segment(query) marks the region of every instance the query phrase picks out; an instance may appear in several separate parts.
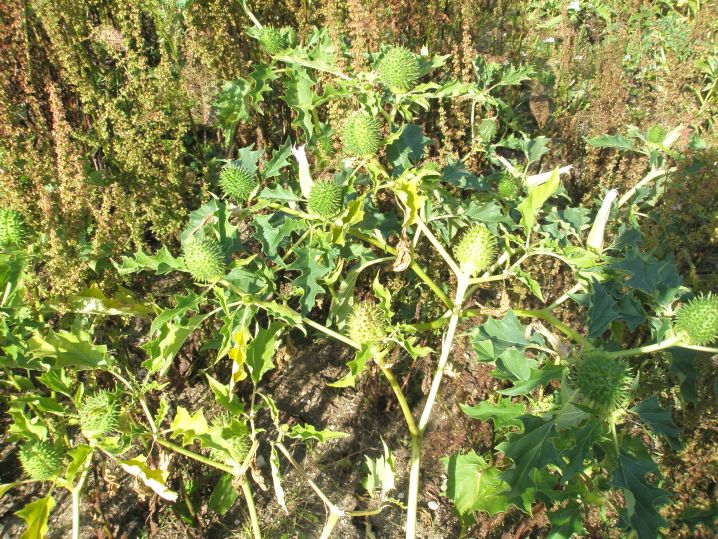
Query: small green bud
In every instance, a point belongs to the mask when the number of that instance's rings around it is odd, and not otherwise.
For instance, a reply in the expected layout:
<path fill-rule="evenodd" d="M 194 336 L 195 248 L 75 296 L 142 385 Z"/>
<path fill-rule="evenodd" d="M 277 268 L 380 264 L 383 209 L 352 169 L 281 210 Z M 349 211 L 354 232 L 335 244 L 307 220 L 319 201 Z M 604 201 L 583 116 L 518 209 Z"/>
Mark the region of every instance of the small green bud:
<path fill-rule="evenodd" d="M 379 62 L 377 70 L 382 83 L 388 87 L 393 93 L 405 93 L 414 88 L 416 82 L 420 76 L 420 65 L 415 55 L 410 51 L 403 47 L 391 47 Z"/>
<path fill-rule="evenodd" d="M 473 226 L 467 231 L 456 245 L 454 249 L 454 254 L 462 271 L 470 276 L 475 276 L 489 267 L 495 260 L 497 248 L 497 238 L 482 224 L 478 224 Z"/>
<path fill-rule="evenodd" d="M 59 450 L 52 444 L 48 441 L 31 441 L 22 445 L 19 450 L 19 459 L 25 473 L 34 481 L 44 481 L 52 479 L 58 476 L 61 472 L 62 460 L 62 456 Z"/>
<path fill-rule="evenodd" d="M 578 366 L 575 380 L 577 388 L 591 406 L 603 413 L 611 412 L 620 408 L 628 403 L 630 396 L 630 391 L 633 377 L 630 368 L 624 359 L 610 357 L 600 351 L 591 351 L 583 355 Z"/>
<path fill-rule="evenodd" d="M 26 238 L 26 228 L 24 219 L 17 211 L 10 209 L 0 209 L 0 246 L 6 247 L 13 246 L 19 247 L 24 245 Z"/>
<path fill-rule="evenodd" d="M 330 180 L 316 182 L 312 188 L 309 195 L 307 207 L 310 213 L 316 214 L 325 218 L 330 218 L 336 215 L 342 209 L 343 195 L 342 187 Z"/>
<path fill-rule="evenodd" d="M 501 176 L 497 185 L 497 192 L 500 198 L 504 200 L 513 200 L 520 195 L 522 188 L 522 183 L 520 179 L 505 171 Z"/>
<path fill-rule="evenodd" d="M 214 280 L 223 276 L 226 270 L 223 253 L 220 244 L 214 239 L 207 237 L 202 238 L 196 237 L 192 237 L 183 245 L 183 252 L 185 263 L 187 269 L 197 281 L 204 282 L 208 282 Z"/>
<path fill-rule="evenodd" d="M 242 165 L 227 165 L 221 170 L 219 182 L 224 193 L 232 198 L 237 202 L 243 202 L 249 199 L 253 191 L 258 187 L 258 179 L 247 171 Z"/>
<path fill-rule="evenodd" d="M 696 297 L 684 305 L 677 311 L 675 319 L 675 330 L 678 336 L 682 338 L 685 343 L 691 345 L 704 346 L 710 344 L 718 338 L 718 297 L 710 293 L 705 296 Z"/>
<path fill-rule="evenodd" d="M 85 398 L 83 403 L 79 410 L 80 425 L 82 432 L 89 439 L 98 438 L 115 430 L 119 423 L 119 408 L 117 404 L 115 395 L 107 391 L 99 391 L 93 395 Z"/>
<path fill-rule="evenodd" d="M 658 125 L 654 125 L 647 130 L 646 138 L 650 143 L 657 144 L 662 144 L 665 138 L 666 134 L 666 130 Z"/>
<path fill-rule="evenodd" d="M 378 120 L 365 112 L 354 112 L 347 120 L 344 126 L 344 149 L 349 154 L 361 157 L 367 157 L 375 155 L 379 148 L 381 138 L 380 131 L 380 124 Z"/>
<path fill-rule="evenodd" d="M 267 25 L 262 27 L 259 31 L 258 37 L 260 45 L 269 55 L 276 55 L 288 49 L 295 47 L 297 42 L 296 33 L 294 29 L 290 27 L 283 27 L 280 29 Z"/>
<path fill-rule="evenodd" d="M 360 301 L 355 304 L 353 310 L 348 319 L 347 325 L 349 337 L 360 345 L 370 345 L 378 343 L 386 337 L 388 333 L 388 326 L 384 312 L 381 308 L 375 305 L 364 301 Z"/>

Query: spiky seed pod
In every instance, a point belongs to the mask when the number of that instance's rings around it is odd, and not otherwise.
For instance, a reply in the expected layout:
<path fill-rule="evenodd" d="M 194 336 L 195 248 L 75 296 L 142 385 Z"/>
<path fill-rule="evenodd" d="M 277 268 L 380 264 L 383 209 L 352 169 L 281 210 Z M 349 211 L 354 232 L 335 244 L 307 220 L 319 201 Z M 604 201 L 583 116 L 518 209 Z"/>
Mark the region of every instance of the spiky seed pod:
<path fill-rule="evenodd" d="M 240 464 L 243 462 L 247 455 L 251 446 L 251 441 L 248 435 L 237 435 L 225 440 L 227 447 L 225 451 L 213 448 L 210 451 L 210 456 L 213 460 L 227 464 L 228 458 L 235 462 L 233 463 Z"/>
<path fill-rule="evenodd" d="M 243 202 L 247 200 L 258 185 L 258 179 L 241 165 L 227 165 L 221 170 L 219 181 L 221 187 L 225 194 L 231 197 L 237 202 Z"/>
<path fill-rule="evenodd" d="M 388 324 L 383 310 L 376 305 L 363 301 L 355 303 L 353 310 L 348 319 L 347 325 L 349 337 L 360 345 L 371 345 L 377 343 L 385 338 L 388 332 Z"/>
<path fill-rule="evenodd" d="M 316 214 L 327 219 L 334 216 L 342 209 L 343 193 L 342 187 L 330 180 L 316 182 L 312 188 L 308 197 L 308 202 L 307 207 L 310 213 Z"/>
<path fill-rule="evenodd" d="M 26 230 L 24 218 L 16 211 L 11 209 L 0 209 L 0 246 L 20 246 L 24 245 L 26 238 Z"/>
<path fill-rule="evenodd" d="M 661 144 L 665 138 L 666 134 L 665 129 L 658 125 L 653 125 L 655 126 L 650 127 L 647 132 L 646 139 L 650 142 L 654 144 Z"/>
<path fill-rule="evenodd" d="M 470 276 L 474 276 L 486 269 L 494 262 L 496 256 L 497 246 L 497 239 L 488 229 L 484 224 L 478 224 L 473 226 L 467 231 L 456 245 L 454 249 L 454 254 L 463 272 Z"/>
<path fill-rule="evenodd" d="M 701 346 L 710 344 L 718 338 L 718 297 L 709 293 L 708 295 L 697 297 L 693 299 L 681 307 L 676 313 L 675 330 L 678 336 L 687 344 Z"/>
<path fill-rule="evenodd" d="M 412 52 L 403 47 L 391 47 L 380 61 L 377 67 L 378 74 L 383 84 L 387 86 L 393 93 L 405 93 L 414 88 L 420 75 L 420 66 L 417 58 Z"/>
<path fill-rule="evenodd" d="M 95 439 L 114 431 L 117 427 L 119 422 L 119 407 L 115 395 L 108 391 L 99 391 L 93 395 L 86 397 L 82 405 L 79 409 L 80 426 L 83 434 L 88 438 Z"/>
<path fill-rule="evenodd" d="M 630 368 L 624 359 L 610 357 L 600 351 L 593 351 L 583 355 L 578 366 L 575 380 L 577 388 L 591 406 L 604 413 L 613 411 L 627 404 L 629 400 L 632 380 L 632 374 Z"/>
<path fill-rule="evenodd" d="M 286 43 L 281 31 L 271 26 L 267 25 L 262 27 L 259 31 L 258 37 L 260 45 L 265 51 L 271 55 L 274 55 L 279 53 L 286 48 Z"/>
<path fill-rule="evenodd" d="M 354 112 L 345 122 L 343 135 L 343 144 L 346 153 L 361 157 L 367 157 L 375 155 L 379 149 L 381 138 L 379 121 L 366 112 Z"/>
<path fill-rule="evenodd" d="M 506 200 L 512 200 L 518 197 L 521 192 L 522 187 L 520 179 L 507 172 L 501 176 L 497 185 L 497 192 L 500 198 Z"/>
<path fill-rule="evenodd" d="M 262 27 L 259 31 L 258 37 L 260 45 L 265 51 L 271 55 L 277 55 L 288 49 L 296 47 L 297 40 L 296 31 L 291 27 L 286 26 L 279 29 L 267 25 Z"/>
<path fill-rule="evenodd" d="M 22 445 L 19 450 L 19 459 L 25 473 L 34 481 L 44 481 L 52 479 L 58 476 L 61 472 L 62 460 L 62 456 L 60 452 L 53 444 L 48 441 L 31 441 Z"/>
<path fill-rule="evenodd" d="M 216 240 L 207 237 L 203 238 L 196 237 L 192 237 L 183 245 L 183 252 L 186 268 L 197 281 L 204 282 L 208 282 L 223 276 L 226 270 L 223 253 L 220 245 Z"/>

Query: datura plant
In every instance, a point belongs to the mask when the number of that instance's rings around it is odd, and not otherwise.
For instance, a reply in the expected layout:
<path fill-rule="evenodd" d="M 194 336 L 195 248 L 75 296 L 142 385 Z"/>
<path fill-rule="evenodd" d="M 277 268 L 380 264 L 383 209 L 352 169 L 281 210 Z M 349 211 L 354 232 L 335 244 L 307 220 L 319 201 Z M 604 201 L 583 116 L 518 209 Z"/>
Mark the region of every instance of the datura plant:
<path fill-rule="evenodd" d="M 469 344 L 477 361 L 492 366 L 496 390 L 484 401 L 461 404 L 463 414 L 492 424 L 495 446 L 446 456 L 447 490 L 466 533 L 478 513 L 546 512 L 554 538 L 581 534 L 590 509 L 606 519 L 620 513 L 620 526 L 638 538 L 653 539 L 664 522 L 659 510 L 668 498 L 652 455 L 660 437 L 674 449 L 681 445 L 668 407 L 654 395 L 646 399 L 640 381 L 659 353 L 675 359 L 672 370 L 687 377 L 696 354 L 718 352 L 718 298 L 689 291 L 671 259 L 660 259 L 643 247 L 640 226 L 646 209 L 656 202 L 672 169 L 669 132 L 657 146 L 655 132 L 619 146 L 609 135 L 587 140 L 589 145 L 639 152 L 649 157 L 647 175 L 625 194 L 612 191 L 585 207 L 574 206 L 562 184 L 572 166 L 551 161 L 547 137 L 531 138 L 503 120 L 514 106 L 506 101 L 532 76 L 532 69 L 475 61 L 474 81 L 458 81 L 445 76 L 446 57 L 387 44 L 368 56 L 372 67 L 364 71 L 341 71 L 326 30 L 314 30 L 298 41 L 295 30 L 264 25 L 248 12 L 253 25 L 245 30 L 263 50 L 250 78 L 226 84 L 216 103 L 226 150 L 214 192 L 205 204 L 191 212 L 177 251 L 165 245 L 152 255 L 141 250 L 114 263 L 118 276 L 173 274 L 185 292 L 147 304 L 124 294 L 110 299 L 95 287 L 67 301 L 61 317 L 51 330 L 35 323 L 23 301 L 22 257 L 2 253 L 11 271 L 3 272 L 3 372 L 14 393 L 8 405 L 22 468 L 28 479 L 67 488 L 73 495 L 73 535 L 78 538 L 81 491 L 93 462 L 112 463 L 135 478 L 138 486 L 177 506 L 186 522 L 194 522 L 190 503 L 172 475 L 169 456 L 195 460 L 218 473 L 208 507 L 221 515 L 242 495 L 253 538 L 262 537 L 261 521 L 254 504 L 249 470 L 258 475 L 256 455 L 266 456 L 278 505 L 287 512 L 281 463 L 293 467 L 326 507 L 326 519 L 315 535 L 328 539 L 341 519 L 367 517 L 389 509 L 402 512 L 406 538 L 418 537 L 418 512 L 427 502 L 422 486 L 422 457 L 445 374 L 463 375 L 453 361 L 459 339 Z M 273 356 L 294 334 L 329 339 L 354 354 L 343 376 L 328 385 L 347 388 L 372 372 L 381 374 L 395 396 L 410 452 L 403 462 L 382 441 L 383 457 L 368 459 L 367 496 L 342 506 L 310 479 L 287 445 L 291 442 L 320 443 L 345 435 L 320 426 L 284 424 L 264 375 L 276 368 Z M 202 374 L 220 412 L 207 418 L 202 408 L 188 410 L 173 400 L 168 373 L 187 339 L 200 328 L 211 361 Z M 290 108 L 284 142 L 271 147 L 236 146 L 236 125 L 280 102 Z M 440 139 L 423 122 L 427 112 L 450 101 L 469 112 L 463 155 L 440 153 Z M 109 316 L 151 318 L 141 366 L 131 363 L 138 351 L 97 331 L 93 320 Z M 0 241 L 19 247 L 26 236 L 18 213 L 0 212 Z M 568 288 L 548 298 L 542 289 L 546 259 L 559 260 Z M 29 522 L 45 522 L 55 502 L 50 491 L 17 514 Z M 429 380 L 414 381 L 411 400 L 397 377 L 428 371 Z M 408 480 L 404 501 L 393 498 L 397 467 Z M 559 307 L 573 311 L 570 324 L 559 318 Z M 525 297 L 526 306 L 511 304 L 513 297 Z M 399 279 L 404 286 L 388 287 L 389 279 Z M 419 359 L 423 369 L 407 368 Z"/>

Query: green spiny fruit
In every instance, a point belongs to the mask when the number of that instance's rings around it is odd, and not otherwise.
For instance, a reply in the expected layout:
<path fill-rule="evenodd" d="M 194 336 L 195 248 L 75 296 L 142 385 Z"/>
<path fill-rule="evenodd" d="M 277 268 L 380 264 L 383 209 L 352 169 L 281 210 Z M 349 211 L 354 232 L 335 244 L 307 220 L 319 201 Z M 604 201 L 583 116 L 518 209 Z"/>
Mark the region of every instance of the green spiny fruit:
<path fill-rule="evenodd" d="M 497 122 L 496 118 L 486 118 L 481 120 L 478 129 L 478 136 L 482 143 L 489 144 L 494 138 L 497 132 Z"/>
<path fill-rule="evenodd" d="M 497 248 L 497 239 L 488 229 L 484 224 L 478 224 L 473 226 L 467 231 L 456 245 L 454 249 L 454 254 L 463 272 L 470 276 L 474 276 L 486 269 L 492 264 L 495 259 Z"/>
<path fill-rule="evenodd" d="M 610 357 L 600 351 L 592 351 L 583 355 L 577 369 L 575 381 L 580 392 L 592 406 L 602 412 L 611 412 L 625 405 L 629 400 L 632 381 L 633 377 L 630 368 L 624 359 Z"/>
<path fill-rule="evenodd" d="M 710 294 L 694 298 L 679 309 L 676 314 L 675 330 L 678 335 L 687 344 L 701 346 L 710 344 L 718 338 L 718 296 Z"/>
<path fill-rule="evenodd" d="M 26 229 L 24 219 L 17 211 L 10 209 L 0 209 L 0 246 L 22 246 L 26 238 Z"/>
<path fill-rule="evenodd" d="M 516 198 L 520 195 L 522 187 L 520 179 L 507 172 L 501 176 L 497 185 L 497 191 L 500 198 L 506 200 L 512 200 Z"/>
<path fill-rule="evenodd" d="M 646 139 L 650 142 L 654 144 L 662 144 L 663 140 L 665 139 L 666 133 L 665 129 L 658 125 L 654 125 L 648 129 Z"/>
<path fill-rule="evenodd" d="M 374 344 L 382 340 L 387 336 L 388 330 L 386 318 L 383 310 L 379 307 L 375 305 L 364 301 L 360 301 L 354 305 L 353 310 L 348 319 L 347 325 L 348 329 L 348 336 L 360 345 L 369 345 Z"/>
<path fill-rule="evenodd" d="M 403 47 L 391 47 L 380 61 L 377 68 L 381 80 L 393 93 L 405 93 L 414 88 L 416 82 L 420 76 L 420 66 L 417 58 L 412 52 Z"/>
<path fill-rule="evenodd" d="M 80 424 L 82 432 L 89 439 L 98 438 L 111 432 L 117 428 L 119 421 L 119 408 L 117 404 L 115 395 L 107 391 L 99 391 L 93 395 L 86 397 L 82 405 L 79 409 Z"/>
<path fill-rule="evenodd" d="M 312 188 L 308 197 L 308 202 L 307 207 L 310 213 L 316 214 L 327 219 L 334 216 L 342 209 L 343 195 L 342 187 L 330 180 L 316 182 Z"/>
<path fill-rule="evenodd" d="M 380 124 L 378 120 L 365 112 L 354 112 L 347 120 L 344 126 L 344 134 L 343 141 L 345 151 L 349 154 L 361 157 L 367 157 L 375 155 L 379 148 L 381 138 L 380 131 Z"/>
<path fill-rule="evenodd" d="M 260 45 L 265 51 L 271 55 L 277 55 L 289 49 L 296 47 L 297 39 L 295 30 L 291 27 L 283 27 L 278 29 L 268 25 L 263 27 L 259 30 L 258 37 Z"/>
<path fill-rule="evenodd" d="M 228 458 L 240 465 L 246 457 L 251 446 L 251 442 L 248 435 L 236 435 L 224 440 L 226 443 L 226 447 L 223 451 L 215 448 L 210 449 L 210 457 L 214 460 L 225 464 Z"/>
<path fill-rule="evenodd" d="M 225 194 L 231 197 L 238 202 L 243 202 L 248 200 L 253 191 L 258 187 L 258 179 L 248 171 L 242 165 L 227 165 L 222 170 L 220 174 L 220 185 Z"/>
<path fill-rule="evenodd" d="M 204 282 L 208 282 L 223 276 L 226 270 L 223 253 L 220 245 L 216 240 L 207 237 L 203 238 L 196 237 L 192 237 L 183 245 L 183 252 L 185 263 L 187 269 L 197 281 Z"/>
<path fill-rule="evenodd" d="M 60 452 L 54 445 L 47 441 L 31 441 L 22 445 L 19 450 L 19 459 L 23 469 L 30 478 L 35 481 L 44 481 L 52 479 L 58 476 L 61 472 L 62 460 L 62 456 Z"/>

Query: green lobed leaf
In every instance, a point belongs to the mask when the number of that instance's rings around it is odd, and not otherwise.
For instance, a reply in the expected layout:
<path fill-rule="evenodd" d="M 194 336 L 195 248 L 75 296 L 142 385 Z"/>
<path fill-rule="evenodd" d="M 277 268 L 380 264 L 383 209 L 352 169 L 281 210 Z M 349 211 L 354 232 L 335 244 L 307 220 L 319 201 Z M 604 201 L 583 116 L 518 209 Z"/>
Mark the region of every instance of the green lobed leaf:
<path fill-rule="evenodd" d="M 616 149 L 629 150 L 633 149 L 633 141 L 620 135 L 601 135 L 599 136 L 586 139 L 586 143 L 591 146 L 601 148 L 612 148 Z"/>
<path fill-rule="evenodd" d="M 575 500 L 570 500 L 566 506 L 553 511 L 548 512 L 548 517 L 551 524 L 551 528 L 545 539 L 570 539 L 576 535 L 583 536 L 586 532 L 583 523 L 583 508 Z"/>
<path fill-rule="evenodd" d="M 460 404 L 460 408 L 465 414 L 474 419 L 478 419 L 484 421 L 492 420 L 496 430 L 508 426 L 514 426 L 522 428 L 523 424 L 519 418 L 525 414 L 526 408 L 525 404 L 521 403 L 512 403 L 510 398 L 502 398 L 496 403 L 491 403 L 483 401 L 472 407 L 464 404 Z"/>
<path fill-rule="evenodd" d="M 619 314 L 614 308 L 616 304 L 615 300 L 609 293 L 606 288 L 594 278 L 592 278 L 591 289 L 591 293 L 589 297 L 588 317 L 589 323 L 589 338 L 599 337 L 608 327 L 611 322 L 619 318 Z"/>
<path fill-rule="evenodd" d="M 457 511 L 464 525 L 471 525 L 475 520 L 473 514 L 480 511 L 493 515 L 509 510 L 510 501 L 507 495 L 510 487 L 499 477 L 500 473 L 498 469 L 489 466 L 486 461 L 472 450 L 466 454 L 459 454 L 442 459 L 447 470 L 447 486 L 445 495 L 454 502 Z"/>
<path fill-rule="evenodd" d="M 528 340 L 525 336 L 527 326 L 523 326 L 513 312 L 509 309 L 502 320 L 491 318 L 483 324 L 472 330 L 469 334 L 469 338 L 477 354 L 479 361 L 495 361 L 508 349 L 512 347 L 523 352 L 528 347 L 544 346 L 544 340 L 539 334 L 533 333 Z"/>
<path fill-rule="evenodd" d="M 81 293 L 71 296 L 65 300 L 65 307 L 68 311 L 82 314 L 105 315 L 116 316 L 120 315 L 125 316 L 132 316 L 145 317 L 153 312 L 150 307 L 134 299 L 128 290 L 119 286 L 113 297 L 107 297 L 102 291 L 97 284 L 93 284 Z M 47 304 L 56 309 L 59 304 L 51 301 Z"/>
<path fill-rule="evenodd" d="M 277 344 L 276 339 L 277 334 L 283 325 L 274 321 L 266 328 L 260 328 L 252 341 L 248 345 L 247 352 L 246 363 L 250 370 L 252 380 L 256 386 L 266 372 L 274 368 L 273 359 Z"/>
<path fill-rule="evenodd" d="M 159 249 L 155 255 L 149 255 L 145 253 L 140 248 L 132 257 L 122 256 L 120 265 L 113 261 L 113 264 L 120 275 L 125 275 L 143 271 L 153 271 L 160 275 L 184 268 L 184 265 L 181 259 L 173 257 L 165 245 Z"/>
<path fill-rule="evenodd" d="M 532 416 L 524 416 L 520 419 L 524 424 L 524 432 L 520 434 L 511 434 L 507 441 L 497 446 L 497 450 L 503 452 L 505 457 L 513 461 L 514 466 L 500 474 L 500 478 L 511 486 L 511 502 L 529 512 L 536 486 L 532 478 L 532 470 L 543 470 L 550 465 L 561 466 L 561 458 L 554 445 L 552 440 L 556 435 L 555 422 Z"/>
<path fill-rule="evenodd" d="M 314 440 L 318 441 L 320 443 L 324 443 L 327 441 L 348 436 L 347 433 L 325 429 L 319 431 L 313 426 L 309 424 L 302 425 L 294 425 L 288 435 L 289 436 L 303 441 Z"/>
<path fill-rule="evenodd" d="M 303 291 L 300 301 L 302 314 L 307 314 L 315 305 L 317 295 L 324 292 L 324 288 L 317 282 L 331 271 L 330 267 L 323 265 L 322 260 L 323 251 L 317 249 L 306 247 L 302 247 L 295 249 L 297 257 L 286 269 L 299 271 L 301 275 L 292 281 L 292 285 Z"/>
<path fill-rule="evenodd" d="M 27 353 L 35 359 L 47 359 L 54 368 L 73 367 L 80 370 L 101 368 L 109 364 L 109 354 L 105 345 L 95 345 L 92 341 L 90 335 L 79 329 L 70 332 L 62 330 L 57 332 L 50 330 L 45 337 L 36 332 L 28 341 Z"/>
<path fill-rule="evenodd" d="M 666 525 L 666 521 L 658 512 L 657 507 L 665 504 L 669 497 L 666 491 L 648 482 L 646 475 L 650 473 L 656 475 L 660 474 L 657 465 L 652 461 L 630 455 L 622 449 L 619 455 L 616 469 L 611 476 L 611 481 L 614 487 L 623 489 L 625 500 L 625 505 L 623 517 L 623 524 L 628 525 L 638 533 L 639 539 L 655 539 L 658 535 L 658 529 Z"/>
<path fill-rule="evenodd" d="M 656 434 L 664 436 L 674 450 L 680 449 L 681 443 L 679 439 L 680 431 L 673 422 L 670 409 L 661 407 L 657 396 L 653 395 L 652 397 L 642 402 L 630 409 L 631 412 L 636 413 L 647 426 Z"/>
<path fill-rule="evenodd" d="M 211 313 L 194 315 L 185 322 L 170 322 L 159 328 L 156 337 L 141 346 L 147 353 L 149 357 L 141 365 L 151 373 L 159 372 L 160 376 L 164 376 L 169 369 L 176 355 L 189 337 Z"/>

